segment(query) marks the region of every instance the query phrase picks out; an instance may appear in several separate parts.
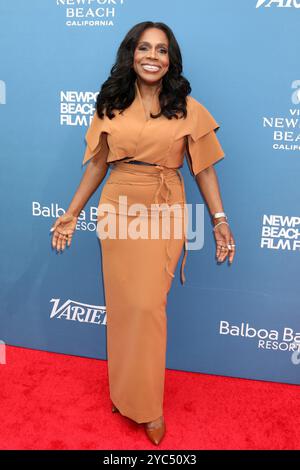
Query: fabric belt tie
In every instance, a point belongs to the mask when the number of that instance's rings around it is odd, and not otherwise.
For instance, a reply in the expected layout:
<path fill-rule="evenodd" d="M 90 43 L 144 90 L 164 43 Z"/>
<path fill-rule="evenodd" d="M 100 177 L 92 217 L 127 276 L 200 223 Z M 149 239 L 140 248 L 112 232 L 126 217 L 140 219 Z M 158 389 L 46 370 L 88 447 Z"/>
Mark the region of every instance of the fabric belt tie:
<path fill-rule="evenodd" d="M 159 204 L 158 199 L 158 195 L 165 183 L 167 190 L 167 195 L 164 202 L 168 204 L 168 198 L 171 191 L 166 178 L 163 172 L 164 167 L 159 165 L 153 165 L 160 170 L 159 177 L 160 179 L 158 187 L 156 191 L 154 200 L 156 204 Z M 181 265 L 180 271 L 181 283 L 184 284 L 186 280 L 184 272 L 184 267 L 186 262 L 187 254 L 187 249 L 186 226 L 186 208 L 184 205 L 184 212 L 185 210 L 184 217 L 184 254 Z M 166 270 L 170 276 L 174 278 L 175 276 L 169 269 L 168 265 L 171 258 L 169 251 L 170 235 L 166 244 L 166 251 L 168 259 L 166 265 Z M 182 186 L 183 202 L 184 200 L 184 181 L 182 176 L 179 170 L 175 169 L 180 178 Z"/>

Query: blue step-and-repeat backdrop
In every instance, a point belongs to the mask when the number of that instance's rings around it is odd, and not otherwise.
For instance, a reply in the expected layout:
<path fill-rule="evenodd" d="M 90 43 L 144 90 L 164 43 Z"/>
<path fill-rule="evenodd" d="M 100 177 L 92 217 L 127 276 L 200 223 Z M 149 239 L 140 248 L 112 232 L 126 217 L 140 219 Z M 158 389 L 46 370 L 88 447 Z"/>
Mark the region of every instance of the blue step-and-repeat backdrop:
<path fill-rule="evenodd" d="M 300 258 L 300 102 L 299 50 L 300 0 L 122 0 L 0 0 L 0 53 L 1 185 L 1 261 L 0 340 L 7 344 L 87 357 L 106 359 L 106 315 L 101 266 L 101 251 L 96 232 L 96 209 L 105 180 L 94 194 L 81 214 L 71 247 L 60 254 L 52 250 L 50 229 L 55 219 L 67 208 L 85 170 L 82 164 L 85 147 L 84 137 L 94 110 L 96 95 L 114 63 L 118 46 L 129 29 L 136 23 L 147 20 L 166 22 L 173 30 L 182 50 L 185 75 L 191 83 L 193 96 L 207 107 L 220 125 L 218 136 L 226 157 L 216 164 L 223 201 L 237 245 L 237 253 L 233 264 L 216 264 L 215 245 L 208 212 L 205 207 L 205 242 L 202 250 L 189 250 L 185 270 L 187 281 L 183 287 L 180 282 L 179 263 L 168 301 L 168 335 L 167 368 L 263 380 L 300 384 L 300 296 L 299 292 Z M 182 171 L 188 203 L 203 203 L 200 192 L 185 161 Z"/>

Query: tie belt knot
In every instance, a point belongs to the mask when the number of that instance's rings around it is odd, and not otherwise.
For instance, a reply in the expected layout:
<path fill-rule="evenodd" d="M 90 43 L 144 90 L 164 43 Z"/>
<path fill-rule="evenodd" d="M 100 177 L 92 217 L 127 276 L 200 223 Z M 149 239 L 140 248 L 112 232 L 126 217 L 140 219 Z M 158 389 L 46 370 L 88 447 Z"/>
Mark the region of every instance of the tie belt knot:
<path fill-rule="evenodd" d="M 158 195 L 162 189 L 164 183 L 167 189 L 167 195 L 165 199 L 165 202 L 168 203 L 168 199 L 170 192 L 171 191 L 164 173 L 164 167 L 158 165 L 154 166 L 160 170 L 159 175 L 159 180 L 160 178 L 159 184 L 154 197 L 155 204 L 158 204 Z"/>

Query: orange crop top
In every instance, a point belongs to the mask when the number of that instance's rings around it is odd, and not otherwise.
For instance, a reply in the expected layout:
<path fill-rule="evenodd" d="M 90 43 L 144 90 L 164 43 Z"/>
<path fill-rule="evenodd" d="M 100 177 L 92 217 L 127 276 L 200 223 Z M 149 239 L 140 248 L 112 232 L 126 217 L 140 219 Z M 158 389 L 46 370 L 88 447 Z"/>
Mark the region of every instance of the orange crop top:
<path fill-rule="evenodd" d="M 177 118 L 168 119 L 163 115 L 158 118 L 147 118 L 139 88 L 136 80 L 135 85 L 136 95 L 131 105 L 119 114 L 119 110 L 115 110 L 115 117 L 111 120 L 105 115 L 103 119 L 99 119 L 96 110 L 85 136 L 87 144 L 83 160 L 83 165 L 99 152 L 107 163 L 122 159 L 137 160 L 156 164 L 170 168 L 179 168 L 183 166 L 184 155 L 186 154 L 189 167 L 194 176 L 201 171 L 224 157 L 224 152 L 216 136 L 216 132 L 220 126 L 206 108 L 189 94 L 187 98 L 187 118 Z M 151 112 L 155 114 L 159 111 L 158 90 L 152 100 Z"/>

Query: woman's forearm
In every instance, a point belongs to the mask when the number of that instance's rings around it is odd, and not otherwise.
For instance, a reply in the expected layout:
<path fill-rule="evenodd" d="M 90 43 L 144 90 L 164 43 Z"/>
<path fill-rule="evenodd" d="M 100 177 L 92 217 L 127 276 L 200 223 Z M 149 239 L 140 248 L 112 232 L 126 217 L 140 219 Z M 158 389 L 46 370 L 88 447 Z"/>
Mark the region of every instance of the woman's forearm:
<path fill-rule="evenodd" d="M 77 217 L 80 213 L 89 199 L 99 186 L 104 178 L 108 170 L 109 166 L 106 162 L 100 162 L 94 157 L 89 163 L 84 173 L 79 185 L 71 202 L 67 210 L 67 212 Z"/>
<path fill-rule="evenodd" d="M 195 177 L 200 190 L 208 206 L 211 215 L 217 212 L 224 212 L 220 191 L 217 175 L 213 165 L 197 174 Z"/>

